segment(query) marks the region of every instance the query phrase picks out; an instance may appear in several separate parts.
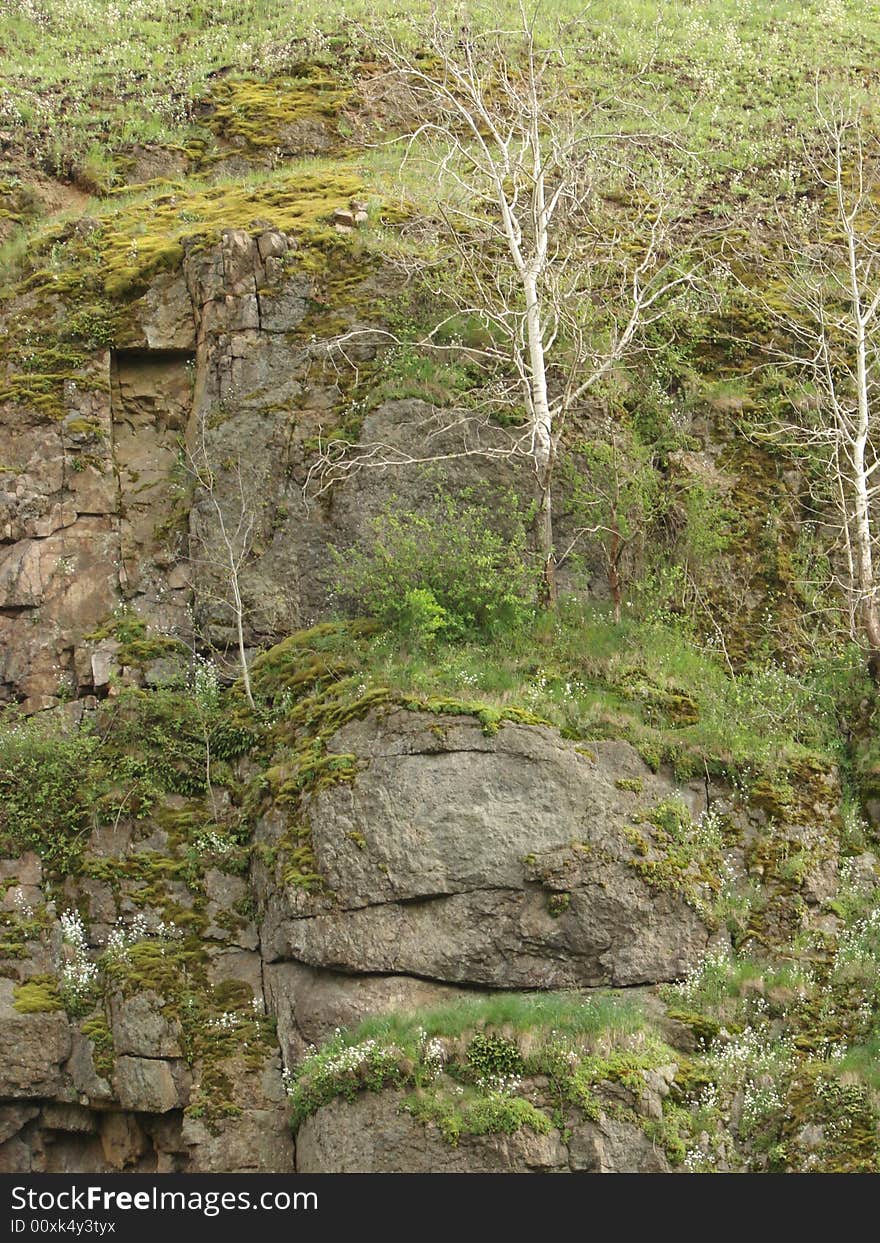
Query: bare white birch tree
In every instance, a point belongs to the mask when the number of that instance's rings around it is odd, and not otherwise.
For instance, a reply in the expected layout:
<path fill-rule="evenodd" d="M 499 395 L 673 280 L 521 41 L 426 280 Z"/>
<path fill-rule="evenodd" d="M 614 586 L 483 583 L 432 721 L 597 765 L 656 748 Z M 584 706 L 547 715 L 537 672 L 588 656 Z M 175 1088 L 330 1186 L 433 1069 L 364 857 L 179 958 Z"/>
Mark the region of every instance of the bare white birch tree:
<path fill-rule="evenodd" d="M 852 102 L 824 104 L 817 97 L 818 141 L 805 146 L 805 172 L 811 196 L 781 215 L 783 296 L 765 304 L 778 330 L 775 360 L 791 370 L 800 391 L 791 418 L 777 419 L 757 433 L 795 449 L 820 455 L 831 499 L 838 509 L 837 558 L 843 573 L 835 573 L 835 582 L 848 600 L 853 638 L 859 631 L 873 652 L 880 650 L 880 609 L 877 574 L 878 540 L 876 501 L 880 490 L 876 404 L 880 374 L 880 143 L 870 140 L 858 108 Z"/>
<path fill-rule="evenodd" d="M 520 431 L 507 451 L 478 442 L 479 417 L 456 417 L 455 425 L 466 430 L 470 443 L 460 451 L 415 455 L 384 444 L 325 443 L 308 480 L 320 490 L 357 469 L 439 460 L 475 454 L 525 456 L 533 466 L 537 492 L 536 542 L 543 567 L 544 595 L 550 604 L 556 596 L 552 500 L 554 469 L 567 416 L 630 351 L 642 331 L 666 312 L 672 297 L 693 283 L 693 272 L 672 254 L 673 193 L 658 152 L 663 143 L 656 133 L 634 132 L 634 117 L 644 129 L 647 118 L 613 98 L 582 98 L 576 87 L 579 26 L 559 27 L 544 46 L 536 34 L 536 14 L 522 8 L 519 28 L 481 33 L 434 19 L 417 32 L 417 53 L 397 41 L 361 32 L 388 68 L 385 84 L 408 114 L 422 119 L 406 140 L 404 162 L 416 162 L 434 176 L 439 189 L 434 234 L 424 253 L 401 258 L 410 272 L 420 271 L 436 284 L 433 292 L 450 312 L 416 344 L 441 350 L 441 333 L 453 319 L 468 318 L 483 325 L 485 342 L 465 352 L 492 376 L 486 397 L 524 412 Z"/>
<path fill-rule="evenodd" d="M 195 566 L 205 570 L 220 586 L 208 595 L 231 613 L 235 631 L 241 680 L 247 701 L 251 708 L 255 707 L 252 691 L 245 638 L 246 611 L 242 591 L 242 572 L 251 554 L 257 515 L 255 503 L 248 493 L 240 462 L 232 465 L 233 487 L 221 490 L 218 485 L 217 468 L 209 448 L 205 418 L 198 419 L 193 445 L 185 452 L 186 468 L 199 493 L 199 498 L 212 518 L 210 528 L 199 531 L 191 526 L 191 548 L 189 560 Z"/>

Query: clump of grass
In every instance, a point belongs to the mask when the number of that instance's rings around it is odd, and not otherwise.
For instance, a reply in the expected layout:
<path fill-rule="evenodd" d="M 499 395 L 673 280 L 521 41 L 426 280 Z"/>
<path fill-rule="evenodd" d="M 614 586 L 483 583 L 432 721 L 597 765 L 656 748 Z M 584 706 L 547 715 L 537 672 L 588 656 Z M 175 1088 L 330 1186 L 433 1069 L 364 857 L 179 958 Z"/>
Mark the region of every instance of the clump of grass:
<path fill-rule="evenodd" d="M 369 1039 L 407 1043 L 421 1030 L 429 1036 L 458 1037 L 468 1030 L 502 1028 L 517 1032 L 540 1030 L 553 1031 L 565 1036 L 589 1036 L 611 1031 L 628 1036 L 645 1029 L 647 1020 L 637 1002 L 624 994 L 609 992 L 587 993 L 500 993 L 463 1000 L 453 1005 L 409 1014 L 395 1013 L 368 1018 L 352 1032 L 353 1042 Z"/>
<path fill-rule="evenodd" d="M 632 1000 L 613 994 L 506 994 L 468 999 L 450 1007 L 374 1017 L 350 1032 L 338 1032 L 286 1075 L 294 1128 L 334 1098 L 354 1100 L 361 1092 L 413 1088 L 400 1107 L 422 1123 L 436 1124 L 444 1140 L 455 1147 L 463 1135 L 511 1134 L 525 1127 L 540 1135 L 550 1131 L 561 1108 L 574 1107 L 591 1118 L 601 1116 L 602 1084 L 621 1084 L 639 1100 L 647 1083 L 642 1072 L 670 1061 L 671 1053 Z M 533 1089 L 536 1076 L 551 1086 L 546 1091 Z"/>

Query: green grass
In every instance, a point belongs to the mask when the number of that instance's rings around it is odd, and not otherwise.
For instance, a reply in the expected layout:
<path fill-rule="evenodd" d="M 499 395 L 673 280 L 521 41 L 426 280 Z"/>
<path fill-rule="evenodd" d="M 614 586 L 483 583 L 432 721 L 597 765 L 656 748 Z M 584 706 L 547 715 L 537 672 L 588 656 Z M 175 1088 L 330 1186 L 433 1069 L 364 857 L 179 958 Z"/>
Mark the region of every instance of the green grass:
<path fill-rule="evenodd" d="M 277 228 L 295 233 L 301 245 L 327 248 L 339 244 L 339 237 L 327 224 L 335 208 L 345 206 L 362 185 L 358 169 L 346 162 L 299 161 L 294 169 L 252 173 L 216 184 L 195 177 L 177 182 L 162 182 L 117 193 L 103 202 L 93 202 L 84 217 L 94 226 L 86 239 L 71 233 L 65 218 L 47 227 L 36 226 L 24 239 L 18 234 L 0 253 L 0 269 L 11 273 L 28 263 L 36 269 L 29 281 L 30 289 L 50 282 L 53 293 L 65 293 L 73 286 L 92 285 L 113 298 L 144 287 L 155 272 L 181 264 L 184 240 L 198 238 L 206 245 L 215 242 L 224 228 L 249 228 L 253 221 L 269 217 Z"/>
<path fill-rule="evenodd" d="M 561 1036 L 586 1037 L 611 1032 L 626 1036 L 645 1030 L 647 1021 L 637 1002 L 619 993 L 595 991 L 588 995 L 576 993 L 503 993 L 466 999 L 450 1006 L 407 1013 L 395 1013 L 368 1018 L 344 1038 L 354 1045 L 370 1038 L 385 1043 L 411 1044 L 421 1030 L 428 1036 L 456 1037 L 473 1030 L 502 1029 L 520 1033 L 538 1030 L 557 1033 Z"/>
<path fill-rule="evenodd" d="M 874 1093 L 880 1092 L 880 1035 L 874 1035 L 867 1043 L 850 1047 L 841 1060 L 838 1069 L 843 1074 L 854 1075 Z"/>
<path fill-rule="evenodd" d="M 0 123 L 47 166 L 91 165 L 99 185 L 107 176 L 106 152 L 141 142 L 183 147 L 196 135 L 205 135 L 192 105 L 210 92 L 215 71 L 264 78 L 291 72 L 309 60 L 329 65 L 340 78 L 346 74 L 351 26 L 360 20 L 406 41 L 413 41 L 411 21 L 430 12 L 428 0 L 397 5 L 388 0 L 358 0 L 329 6 L 310 0 L 292 7 L 287 0 L 215 0 L 210 4 L 138 0 L 121 7 L 104 0 L 10 0 L 0 15 L 0 44 L 5 50 L 0 87 Z M 732 154 L 734 175 L 743 174 L 735 193 L 747 193 L 754 161 L 769 169 L 786 147 L 785 124 L 803 115 L 817 69 L 826 78 L 854 75 L 859 66 L 874 62 L 880 42 L 880 18 L 872 8 L 852 0 L 823 0 L 796 6 L 752 0 L 714 0 L 698 6 L 661 4 L 659 0 L 597 0 L 585 10 L 578 0 L 557 0 L 540 10 L 539 31 L 551 37 L 554 18 L 580 19 L 579 40 L 587 51 L 572 67 L 582 87 L 629 82 L 649 65 L 635 89 L 654 105 L 662 91 L 667 121 L 689 114 L 692 133 L 702 152 L 718 160 Z M 517 7 L 511 0 L 467 5 L 468 16 L 475 26 L 517 25 Z"/>
<path fill-rule="evenodd" d="M 717 653 L 702 648 L 688 629 L 669 623 L 626 617 L 618 625 L 605 609 L 573 604 L 562 607 L 556 617 L 539 617 L 515 631 L 505 631 L 478 642 L 406 651 L 393 636 L 377 636 L 364 646 L 362 668 L 372 683 L 385 685 L 402 694 L 429 697 L 445 695 L 483 701 L 497 707 L 521 706 L 559 728 L 566 737 L 584 740 L 607 737 L 627 738 L 652 765 L 671 761 L 683 776 L 700 774 L 706 768 L 751 782 L 815 759 L 821 765 L 841 758 L 837 708 L 849 687 L 855 695 L 868 689 L 857 652 L 842 653 L 837 664 L 795 674 L 771 664 L 761 664 L 732 676 Z"/>
<path fill-rule="evenodd" d="M 0 714 L 0 855 L 10 858 L 34 849 L 50 874 L 64 876 L 83 866 L 83 853 L 93 827 L 118 824 L 121 819 L 143 818 L 158 810 L 167 792 L 197 797 L 207 790 L 206 737 L 210 740 L 214 779 L 231 778 L 227 762 L 257 742 L 254 732 L 237 729 L 226 708 L 202 710 L 190 691 L 161 690 L 148 693 L 127 689 L 107 705 L 95 721 L 68 732 L 57 721 L 20 717 L 13 707 Z M 187 834 L 197 839 L 205 824 L 186 825 Z"/>
<path fill-rule="evenodd" d="M 447 1007 L 374 1017 L 353 1030 L 338 1032 L 292 1070 L 288 1085 L 294 1127 L 334 1098 L 355 1099 L 359 1093 L 391 1087 L 415 1089 L 400 1107 L 423 1123 L 435 1123 L 448 1144 L 456 1145 L 462 1135 L 511 1134 L 524 1127 L 543 1134 L 557 1124 L 567 1103 L 578 1107 L 589 1117 L 599 1116 L 598 1086 L 615 1081 L 639 1096 L 646 1086 L 641 1071 L 668 1063 L 673 1056 L 631 998 L 612 993 L 570 994 L 503 994 L 475 997 Z M 548 1085 L 544 1100 L 536 1097 L 527 1084 L 537 1075 Z"/>

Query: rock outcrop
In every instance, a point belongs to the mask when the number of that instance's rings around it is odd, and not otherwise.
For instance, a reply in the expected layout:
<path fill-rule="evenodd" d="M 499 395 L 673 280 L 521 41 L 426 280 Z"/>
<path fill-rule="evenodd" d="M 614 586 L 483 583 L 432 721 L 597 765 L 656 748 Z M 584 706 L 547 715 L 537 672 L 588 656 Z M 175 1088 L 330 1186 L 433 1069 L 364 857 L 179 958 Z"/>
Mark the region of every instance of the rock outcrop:
<path fill-rule="evenodd" d="M 232 645 L 228 556 L 217 518 L 222 513 L 228 532 L 247 531 L 240 575 L 248 643 L 265 645 L 326 612 L 335 574 L 331 548 L 349 546 L 393 493 L 413 509 L 424 503 L 432 488 L 417 470 L 395 479 L 374 470 L 354 476 L 317 500 L 302 493 L 316 441 L 351 415 L 347 390 L 352 374 L 376 355 L 375 334 L 366 328 L 340 348 L 321 321 L 328 314 L 315 272 L 301 262 L 296 238 L 264 223 L 259 229 L 224 229 L 218 243 L 207 247 L 199 238 L 183 247 L 179 270 L 153 276 L 144 293 L 123 305 L 114 348 L 95 349 L 50 400 L 0 392 L 0 700 L 18 700 L 28 712 L 50 707 L 72 695 L 103 694 L 127 666 L 115 648 L 94 638 L 117 608 L 130 609 L 159 634 L 190 647 L 205 640 Z M 421 400 L 387 402 L 360 414 L 363 438 L 414 455 L 429 431 L 439 448 L 457 447 L 456 433 L 443 434 L 436 410 Z M 526 468 L 464 459 L 455 472 L 456 487 L 507 488 Z M 57 299 L 39 310 L 48 328 L 62 332 L 67 307 Z M 376 295 L 367 270 L 352 278 L 366 307 Z M 9 319 L 35 313 L 27 295 L 8 307 Z M 122 676 L 142 682 L 144 657 Z M 356 308 L 342 306 L 342 323 L 359 324 Z M 500 445 L 508 434 L 497 428 L 485 434 Z"/>
<path fill-rule="evenodd" d="M 374 717 L 345 727 L 330 743 L 330 751 L 356 754 L 366 765 L 355 781 L 317 793 L 308 807 L 314 853 L 329 894 L 316 899 L 269 879 L 263 886 L 263 951 L 268 961 L 289 958 L 336 971 L 407 974 L 439 982 L 499 988 L 555 988 L 638 984 L 680 977 L 703 956 L 712 934 L 681 891 L 653 889 L 634 867 L 634 850 L 625 833 L 634 811 L 682 793 L 700 814 L 706 790 L 679 788 L 650 772 L 627 743 L 599 743 L 587 748 L 565 742 L 549 730 L 507 723 L 491 738 L 472 719 L 397 713 L 378 722 Z M 257 831 L 269 843 L 286 832 L 283 815 L 275 811 Z M 638 796 L 616 784 L 627 778 L 642 789 Z"/>
<path fill-rule="evenodd" d="M 509 1135 L 465 1136 L 453 1147 L 444 1139 L 435 1125 L 425 1126 L 401 1109 L 401 1095 L 389 1091 L 378 1096 L 365 1095 L 354 1101 L 335 1100 L 302 1125 L 297 1139 L 298 1171 L 305 1173 L 327 1172 L 482 1173 L 669 1173 L 671 1168 L 663 1151 L 634 1123 L 605 1118 L 598 1122 L 583 1120 L 567 1130 L 565 1139 L 557 1129 L 542 1135 L 523 1129 Z"/>
<path fill-rule="evenodd" d="M 149 719 L 150 758 L 137 738 L 95 809 L 40 857 L 28 848 L 0 864 L 0 1172 L 312 1172 L 663 1172 L 682 1159 L 673 1123 L 702 1081 L 686 1062 L 714 1034 L 687 1010 L 670 1019 L 654 986 L 682 979 L 731 940 L 723 907 L 760 888 L 760 935 L 783 928 L 833 939 L 840 927 L 837 775 L 827 765 L 792 769 L 798 790 L 755 787 L 748 800 L 708 777 L 681 781 L 658 759 L 651 768 L 628 741 L 572 741 L 520 710 L 481 718 L 469 704 L 417 702 L 379 690 L 370 704 L 344 703 L 343 726 L 318 734 L 284 716 L 304 687 L 321 696 L 321 661 L 265 701 L 261 718 L 225 720 L 216 738 L 201 718 L 190 753 L 175 751 L 176 721 Z M 352 401 L 351 375 L 377 358 L 369 313 L 384 291 L 374 267 L 335 249 L 317 265 L 295 234 L 256 218 L 249 227 L 186 235 L 168 262 L 127 291 L 112 338 L 100 331 L 60 385 L 0 387 L 0 699 L 55 723 L 60 737 L 108 737 L 126 721 L 107 714 L 124 688 L 183 687 L 184 665 L 206 641 L 228 650 L 235 641 L 223 529 L 245 532 L 239 567 L 245 645 L 266 646 L 329 612 L 336 552 L 361 538 L 394 492 L 403 508 L 419 511 L 435 484 L 418 473 L 354 472 L 317 497 L 304 490 L 318 437 L 355 434 L 399 457 L 457 446 L 431 403 L 411 396 L 362 406 Z M 343 1067 L 341 1090 L 318 1093 L 291 1134 L 291 1074 L 327 1040 L 378 1016 L 434 1011 L 510 992 L 611 989 L 638 994 L 652 1018 L 624 1049 L 589 1050 L 593 1073 L 561 1097 L 550 1071 L 526 1075 L 517 1101 L 541 1112 L 502 1116 L 460 1135 L 425 1105 L 430 1093 L 403 1052 L 387 1079 Z M 515 463 L 462 458 L 455 462 L 454 486 L 492 496 L 523 480 Z M 60 335 L 72 305 L 22 289 L 4 315 L 41 315 L 46 333 Z M 510 1101 L 491 1074 L 483 1080 L 458 1048 L 466 1085 L 503 1112 Z M 868 893 L 876 881 L 876 858 L 865 851 L 849 869 Z M 343 244 L 364 212 L 336 211 Z M 452 1097 L 465 1091 L 437 1065 L 437 1080 Z M 499 447 L 512 433 L 494 425 L 481 433 Z M 348 301 L 333 306 L 334 281 Z"/>
<path fill-rule="evenodd" d="M 307 811 L 323 892 L 313 895 L 285 879 L 283 848 L 276 873 L 260 861 L 286 832 L 284 809 L 269 807 L 259 824 L 251 884 L 223 857 L 196 862 L 172 826 L 199 820 L 199 801 L 171 797 L 152 818 L 93 832 L 78 868 L 49 902 L 39 860 L 33 855 L 2 862 L 5 907 L 22 940 L 0 979 L 0 1037 L 8 1051 L 0 1075 L 6 1133 L 0 1156 L 5 1169 L 284 1170 L 295 1164 L 281 1065 L 292 1066 L 314 1045 L 374 1014 L 450 1004 L 476 987 L 491 989 L 643 984 L 681 976 L 700 959 L 713 933 L 684 891 L 654 889 L 639 873 L 626 831 L 642 809 L 676 794 L 700 814 L 705 793 L 651 773 L 627 743 L 572 744 L 545 728 L 506 723 L 490 737 L 473 718 L 396 711 L 351 722 L 333 737 L 329 752 L 357 755 L 357 779 L 309 795 Z M 396 1112 L 395 1097 L 329 1106 L 303 1127 L 301 1168 L 563 1169 L 582 1159 L 556 1136 L 490 1138 L 454 1151 L 437 1135 L 420 1142 L 422 1124 Z M 57 922 L 61 904 L 86 916 L 87 925 Z M 617 1140 L 595 1138 L 597 1169 Z M 620 1142 L 626 1155 L 606 1158 L 629 1169 L 632 1144 Z M 277 1044 L 264 1023 L 266 1008 L 277 1024 Z"/>

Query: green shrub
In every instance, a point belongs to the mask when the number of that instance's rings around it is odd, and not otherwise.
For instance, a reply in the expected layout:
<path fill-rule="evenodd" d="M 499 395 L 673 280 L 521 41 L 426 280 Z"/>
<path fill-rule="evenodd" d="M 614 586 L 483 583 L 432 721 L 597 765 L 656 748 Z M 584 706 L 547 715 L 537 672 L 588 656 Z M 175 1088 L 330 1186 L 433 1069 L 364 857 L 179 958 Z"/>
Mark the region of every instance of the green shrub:
<path fill-rule="evenodd" d="M 444 1140 L 452 1147 L 457 1147 L 462 1135 L 513 1134 L 523 1128 L 528 1128 L 536 1134 L 548 1134 L 552 1128 L 551 1118 L 525 1098 L 497 1093 L 459 1098 L 441 1092 L 408 1097 L 401 1108 L 422 1123 L 436 1123 Z"/>
<path fill-rule="evenodd" d="M 527 545 L 524 521 L 512 497 L 504 498 L 492 506 L 495 523 L 490 527 L 488 509 L 465 494 L 455 496 L 437 490 L 428 509 L 418 512 L 402 510 L 391 503 L 372 519 L 357 544 L 345 553 L 336 553 L 338 599 L 348 611 L 377 619 L 402 637 L 421 645 L 442 633 L 445 639 L 456 640 L 515 626 L 528 615 L 535 595 L 535 575 L 526 565 Z"/>
<path fill-rule="evenodd" d="M 518 1049 L 511 1041 L 500 1035 L 478 1032 L 472 1039 L 468 1048 L 467 1060 L 477 1083 L 489 1085 L 521 1075 L 523 1070 L 523 1062 Z"/>
<path fill-rule="evenodd" d="M 86 728 L 67 735 L 57 733 L 38 719 L 22 720 L 9 713 L 0 722 L 0 851 L 12 857 L 26 850 L 36 850 L 45 860 L 55 863 L 63 870 L 77 851 L 83 836 L 90 826 L 90 801 L 92 792 L 86 775 L 99 744 L 99 738 Z"/>
<path fill-rule="evenodd" d="M 438 634 L 449 627 L 449 613 L 437 600 L 432 590 L 427 588 L 412 588 L 406 594 L 398 620 L 398 630 L 402 637 L 415 647 L 428 646 L 437 638 Z"/>

